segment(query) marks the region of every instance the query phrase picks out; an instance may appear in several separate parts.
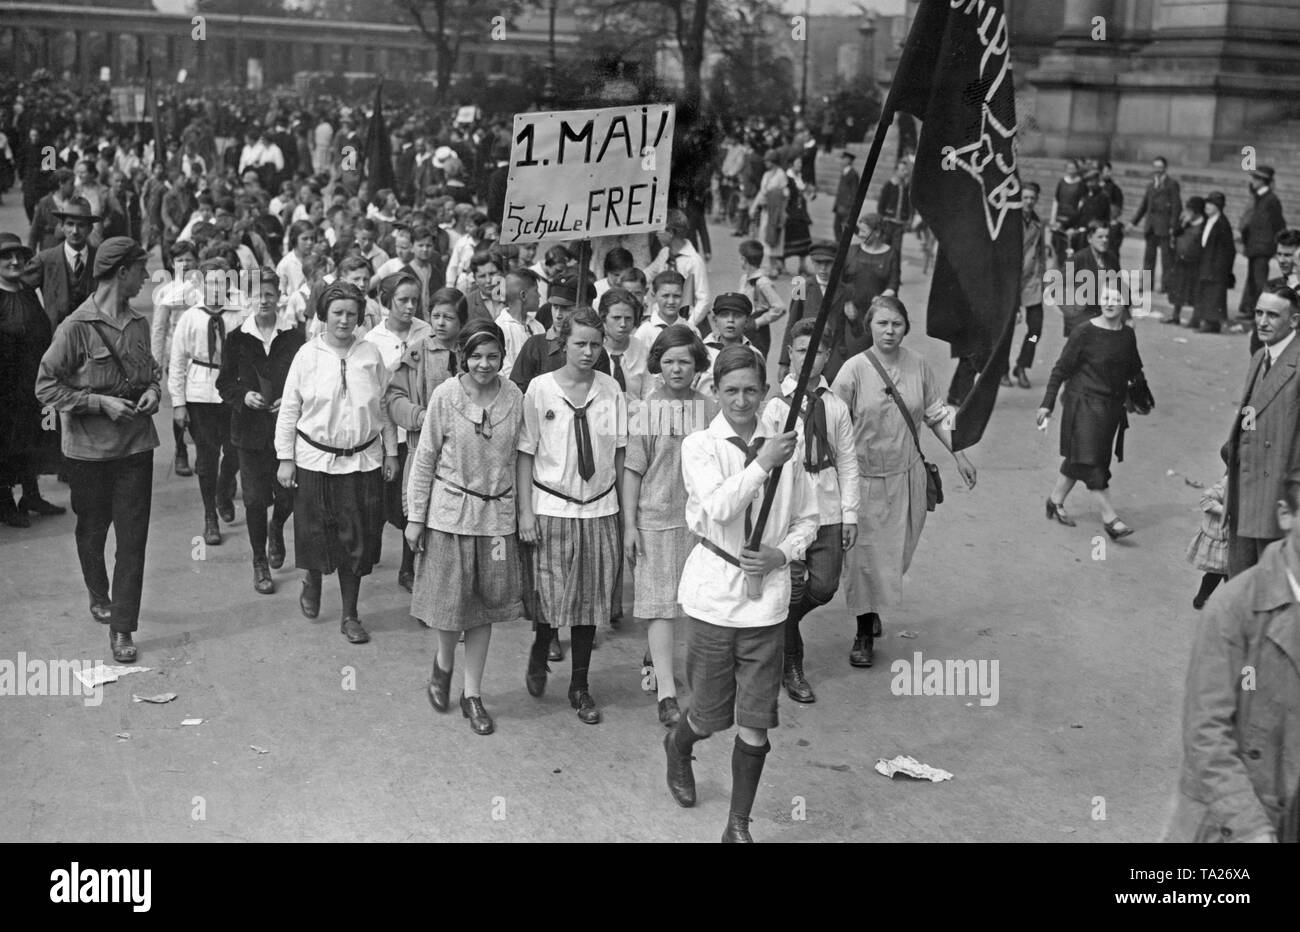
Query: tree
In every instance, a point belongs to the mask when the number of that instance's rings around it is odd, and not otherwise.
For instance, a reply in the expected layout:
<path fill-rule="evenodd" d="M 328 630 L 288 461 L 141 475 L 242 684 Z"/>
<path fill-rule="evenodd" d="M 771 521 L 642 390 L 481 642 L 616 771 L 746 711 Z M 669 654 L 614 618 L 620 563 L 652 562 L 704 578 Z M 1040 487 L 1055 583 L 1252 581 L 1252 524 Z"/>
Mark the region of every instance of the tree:
<path fill-rule="evenodd" d="M 623 36 L 627 46 L 648 42 L 656 45 L 666 41 L 675 44 L 681 58 L 683 73 L 682 104 L 698 106 L 702 100 L 702 72 L 706 54 L 711 49 L 738 53 L 755 30 L 761 30 L 762 18 L 779 11 L 777 0 L 588 0 L 587 9 L 597 24 L 597 34 Z"/>
<path fill-rule="evenodd" d="M 435 50 L 435 98 L 438 103 L 443 103 L 450 88 L 452 76 L 464 41 L 489 37 L 497 24 L 496 17 L 502 17 L 499 24 L 506 26 L 525 8 L 536 4 L 536 0 L 391 0 L 433 45 Z"/>

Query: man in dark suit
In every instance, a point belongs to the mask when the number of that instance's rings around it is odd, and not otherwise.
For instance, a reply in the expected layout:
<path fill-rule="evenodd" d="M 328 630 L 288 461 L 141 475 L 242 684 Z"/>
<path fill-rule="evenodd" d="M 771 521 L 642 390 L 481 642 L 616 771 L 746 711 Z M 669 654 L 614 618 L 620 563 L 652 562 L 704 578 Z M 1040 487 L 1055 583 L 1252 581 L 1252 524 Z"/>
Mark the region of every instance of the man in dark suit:
<path fill-rule="evenodd" d="M 56 213 L 64 235 L 63 242 L 37 253 L 25 270 L 24 278 L 31 286 L 40 288 L 42 301 L 52 328 L 57 328 L 60 322 L 84 302 L 94 290 L 93 266 L 96 250 L 88 243 L 93 224 L 102 219 L 93 213 L 89 204 L 84 198 L 73 197 L 67 208 Z"/>
<path fill-rule="evenodd" d="M 854 167 L 855 156 L 845 149 L 840 155 L 842 167 L 833 206 L 833 227 L 834 237 L 837 242 L 841 238 L 846 225 L 851 224 L 856 218 L 850 217 L 861 177 Z"/>
<path fill-rule="evenodd" d="M 1241 406 L 1221 455 L 1229 470 L 1225 509 L 1227 519 L 1229 575 L 1234 576 L 1257 563 L 1266 545 L 1284 536 L 1277 520 L 1277 502 L 1283 498 L 1283 481 L 1290 472 L 1300 466 L 1297 424 L 1300 419 L 1300 377 L 1296 377 L 1300 358 L 1300 343 L 1295 332 L 1300 322 L 1300 295 L 1286 286 L 1258 296 L 1255 321 L 1263 347 L 1253 356 L 1246 380 Z"/>
<path fill-rule="evenodd" d="M 1243 215 L 1240 226 L 1243 253 L 1249 265 L 1239 308 L 1239 315 L 1245 320 L 1252 317 L 1257 299 L 1267 285 L 1270 261 L 1276 252 L 1276 236 L 1286 227 L 1280 202 L 1272 188 L 1274 168 L 1260 164 L 1251 174 L 1250 188 L 1252 193 L 1252 202 Z"/>
<path fill-rule="evenodd" d="M 1200 331 L 1218 333 L 1227 321 L 1227 293 L 1234 283 L 1232 269 L 1236 254 L 1231 231 L 1223 213 L 1225 198 L 1222 192 L 1213 191 L 1205 199 L 1206 221 L 1202 231 L 1202 249 L 1198 274 L 1198 282 L 1193 308 L 1193 315 L 1189 326 L 1199 326 Z"/>
<path fill-rule="evenodd" d="M 1145 191 L 1139 207 L 1132 220 L 1132 225 L 1143 232 L 1145 239 L 1143 270 L 1154 275 L 1157 253 L 1159 257 L 1161 274 L 1159 292 L 1166 293 L 1172 262 L 1172 236 L 1182 209 L 1182 203 L 1178 181 L 1167 175 L 1167 160 L 1157 156 L 1152 162 L 1153 176 Z"/>

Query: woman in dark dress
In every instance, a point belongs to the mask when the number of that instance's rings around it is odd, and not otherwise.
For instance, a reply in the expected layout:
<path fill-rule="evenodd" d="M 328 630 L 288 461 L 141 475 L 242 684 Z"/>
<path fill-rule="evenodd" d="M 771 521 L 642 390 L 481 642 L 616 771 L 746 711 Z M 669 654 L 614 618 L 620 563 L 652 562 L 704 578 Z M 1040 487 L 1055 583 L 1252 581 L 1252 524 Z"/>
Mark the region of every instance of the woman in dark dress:
<path fill-rule="evenodd" d="M 1064 459 L 1054 488 L 1046 503 L 1046 517 L 1073 528 L 1075 521 L 1064 511 L 1064 501 L 1078 480 L 1096 495 L 1106 533 L 1114 540 L 1134 533 L 1119 517 L 1111 501 L 1109 490 L 1111 450 L 1123 462 L 1123 434 L 1128 425 L 1125 404 L 1130 381 L 1142 379 L 1142 365 L 1133 328 L 1124 324 L 1124 306 L 1117 293 L 1104 294 L 1099 316 L 1083 322 L 1072 332 L 1054 368 L 1036 417 L 1039 428 L 1044 429 L 1063 384 L 1060 452 Z"/>
<path fill-rule="evenodd" d="M 811 221 L 805 196 L 805 184 L 796 168 L 787 169 L 787 196 L 784 226 L 782 264 L 783 269 L 787 259 L 797 257 L 800 262 L 794 274 L 804 274 L 805 261 L 811 247 Z"/>
<path fill-rule="evenodd" d="M 41 431 L 41 406 L 35 397 L 34 390 L 39 364 L 52 339 L 51 327 L 34 289 L 27 287 L 21 280 L 22 270 L 33 254 L 15 234 L 0 234 L 0 522 L 15 527 L 30 527 L 29 510 L 42 515 L 63 514 L 65 509 L 42 500 L 37 484 L 42 434 L 55 437 L 55 431 Z M 13 500 L 11 487 L 21 485 L 23 494 L 16 506 Z"/>
<path fill-rule="evenodd" d="M 872 345 L 872 338 L 865 320 L 866 311 L 877 296 L 895 296 L 899 285 L 899 265 L 897 253 L 890 245 L 879 214 L 865 214 L 858 220 L 859 247 L 851 251 L 845 266 L 842 281 L 844 300 L 842 313 L 833 308 L 827 325 L 832 337 L 832 351 L 822 373 L 831 384 L 845 362 Z"/>

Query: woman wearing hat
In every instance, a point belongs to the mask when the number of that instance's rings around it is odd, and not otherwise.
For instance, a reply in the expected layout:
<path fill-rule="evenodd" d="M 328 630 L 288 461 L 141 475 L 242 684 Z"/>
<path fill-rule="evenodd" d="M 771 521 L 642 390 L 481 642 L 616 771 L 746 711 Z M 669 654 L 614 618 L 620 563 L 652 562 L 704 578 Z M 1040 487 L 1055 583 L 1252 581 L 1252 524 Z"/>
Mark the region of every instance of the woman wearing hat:
<path fill-rule="evenodd" d="M 78 554 L 94 620 L 110 624 L 111 653 L 118 663 L 134 663 L 138 656 L 131 634 L 137 629 L 152 495 L 153 450 L 160 444 L 152 419 L 159 406 L 161 369 L 151 354 L 149 322 L 129 305 L 146 281 L 146 252 L 129 237 L 105 239 L 96 255 L 93 272 L 97 287 L 90 297 L 55 331 L 53 342 L 41 361 L 35 385 L 37 400 L 61 412 L 62 448 L 67 462 L 72 508 L 77 517 L 76 538 Z M 103 549 L 110 526 L 115 531 L 116 557 L 111 593 Z"/>
<path fill-rule="evenodd" d="M 306 344 L 295 357 L 286 381 L 275 436 L 281 486 L 296 488 L 294 513 L 296 565 L 306 571 L 299 605 L 305 616 L 313 620 L 319 613 L 323 574 L 337 572 L 343 604 L 341 632 L 351 644 L 367 643 L 370 638 L 356 614 L 361 580 L 379 559 L 384 518 L 383 481 L 393 481 L 398 471 L 396 434 L 383 399 L 391 375 L 376 344 L 356 338 L 357 324 L 365 305 L 365 295 L 353 284 L 339 280 L 325 288 L 314 314 L 326 324 L 325 330 Z"/>
<path fill-rule="evenodd" d="M 1206 221 L 1201 234 L 1201 253 L 1197 277 L 1197 289 L 1193 304 L 1193 315 L 1189 325 L 1205 333 L 1218 333 L 1227 322 L 1227 292 L 1236 283 L 1232 270 L 1236 255 L 1232 232 L 1228 220 L 1223 214 L 1226 199 L 1222 192 L 1212 191 L 1205 199 Z"/>
<path fill-rule="evenodd" d="M 785 221 L 788 192 L 788 178 L 786 174 L 784 157 L 780 149 L 768 149 L 764 157 L 765 170 L 750 209 L 751 218 L 759 224 L 760 238 L 767 252 L 767 265 L 773 278 L 780 276 L 782 269 L 778 264 L 777 256 L 781 254 L 781 247 Z"/>
<path fill-rule="evenodd" d="M 1174 262 L 1167 295 L 1172 307 L 1171 314 L 1162 322 L 1174 325 L 1180 325 L 1181 311 L 1184 306 L 1195 306 L 1199 280 L 1199 269 L 1202 250 L 1201 238 L 1205 222 L 1205 199 L 1194 196 L 1188 199 L 1179 220 L 1179 225 L 1174 242 Z"/>
<path fill-rule="evenodd" d="M 32 391 L 41 359 L 51 342 L 52 330 L 35 291 L 23 283 L 22 273 L 33 252 L 14 234 L 3 232 L 0 236 L 0 374 L 0 478 L 0 522 L 15 527 L 29 527 L 28 510 L 42 515 L 64 514 L 65 509 L 45 501 L 40 495 L 38 480 L 41 439 L 41 407 Z M 11 489 L 20 484 L 24 494 L 15 507 Z"/>

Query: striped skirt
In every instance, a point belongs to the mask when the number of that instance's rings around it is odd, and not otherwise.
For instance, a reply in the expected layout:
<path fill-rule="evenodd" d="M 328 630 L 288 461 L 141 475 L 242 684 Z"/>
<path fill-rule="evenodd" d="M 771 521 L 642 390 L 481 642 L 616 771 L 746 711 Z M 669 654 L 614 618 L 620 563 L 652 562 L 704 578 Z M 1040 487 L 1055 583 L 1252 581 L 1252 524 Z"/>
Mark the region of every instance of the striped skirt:
<path fill-rule="evenodd" d="M 591 626 L 609 618 L 615 583 L 622 557 L 618 532 L 619 516 L 615 514 L 597 518 L 564 518 L 542 515 L 536 516 L 541 537 L 533 552 L 533 574 L 537 597 L 537 621 L 554 627 Z"/>
<path fill-rule="evenodd" d="M 430 528 L 425 531 L 424 550 L 417 554 L 410 613 L 431 628 L 447 631 L 462 631 L 488 624 L 512 621 L 522 617 L 520 559 L 516 535 L 486 536 L 452 534 Z"/>
<path fill-rule="evenodd" d="M 663 530 L 638 529 L 637 565 L 633 568 L 634 580 L 634 616 L 643 619 L 675 618 L 683 614 L 677 599 L 678 587 L 685 563 L 698 538 L 688 527 Z"/>
<path fill-rule="evenodd" d="M 341 565 L 359 576 L 368 575 L 380 556 L 384 519 L 384 485 L 381 469 L 340 474 L 317 472 L 298 467 L 296 471 L 297 487 L 294 498 L 295 563 L 298 568 L 332 575 Z"/>

